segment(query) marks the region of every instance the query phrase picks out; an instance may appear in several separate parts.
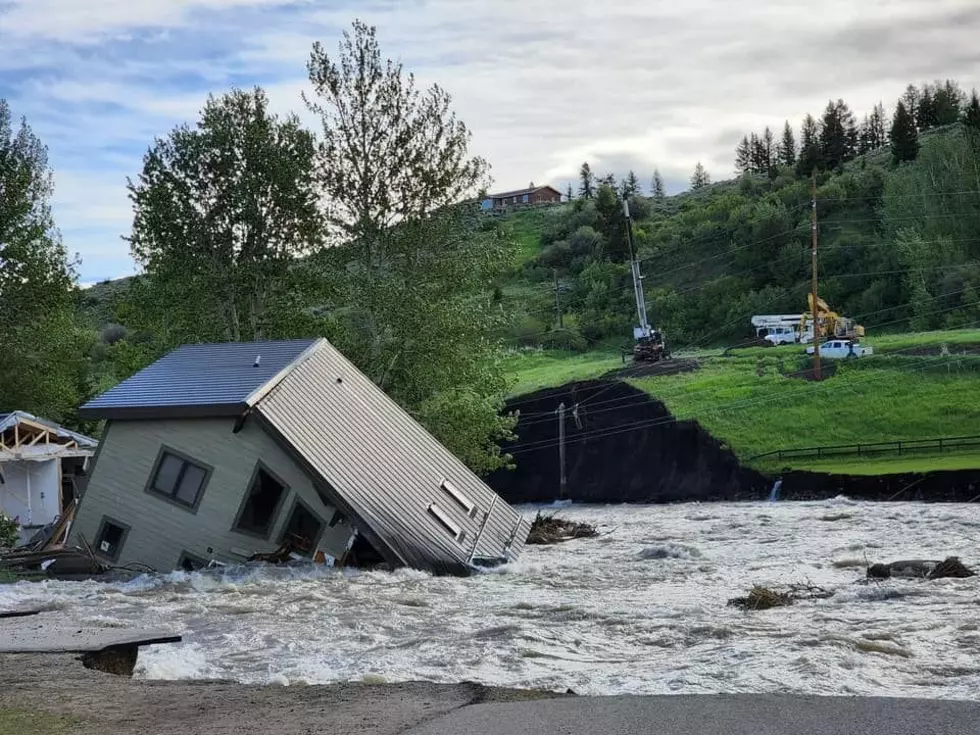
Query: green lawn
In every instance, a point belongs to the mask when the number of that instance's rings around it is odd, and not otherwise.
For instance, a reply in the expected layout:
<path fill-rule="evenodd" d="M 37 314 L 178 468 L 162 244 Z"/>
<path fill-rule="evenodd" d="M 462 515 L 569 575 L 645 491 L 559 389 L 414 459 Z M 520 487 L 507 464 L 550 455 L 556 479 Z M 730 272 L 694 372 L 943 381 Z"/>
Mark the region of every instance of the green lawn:
<path fill-rule="evenodd" d="M 872 475 L 923 472 L 943 470 L 963 470 L 980 468 L 980 453 L 974 447 L 972 452 L 957 454 L 917 454 L 906 456 L 879 457 L 874 459 L 862 459 L 855 457 L 843 457 L 835 459 L 815 460 L 801 459 L 761 466 L 777 472 L 781 467 L 789 466 L 793 468 L 853 475 Z"/>
<path fill-rule="evenodd" d="M 890 356 L 876 364 L 872 358 L 855 365 L 841 365 L 837 376 L 818 384 L 782 375 L 779 366 L 787 372 L 798 368 L 801 358 L 798 346 L 728 356 L 702 356 L 702 369 L 692 373 L 630 380 L 632 384 L 664 402 L 677 418 L 694 419 L 745 460 L 778 449 L 973 435 L 980 434 L 980 372 L 964 369 L 957 358 Z M 571 355 L 559 353 L 536 353 L 512 357 L 508 365 L 514 378 L 514 395 L 600 375 L 621 365 L 619 356 L 606 353 Z M 873 461 L 849 457 L 819 461 L 819 469 L 830 471 L 860 471 L 864 474 L 951 468 L 980 468 L 980 452 L 974 449 L 939 456 L 883 457 Z M 889 350 L 893 345 L 923 345 L 980 342 L 980 332 L 949 332 L 926 335 L 900 335 L 883 340 Z M 817 468 L 817 461 L 807 458 L 778 462 L 781 466 Z M 762 469 L 774 469 L 772 460 L 761 459 L 755 463 Z M 760 355 L 765 374 L 756 374 Z"/>
<path fill-rule="evenodd" d="M 505 359 L 505 366 L 513 381 L 510 391 L 510 395 L 522 395 L 542 388 L 558 386 L 570 382 L 598 377 L 623 365 L 621 354 L 610 352 L 594 352 L 578 354 L 565 353 L 556 351 L 530 351 L 513 353 Z"/>

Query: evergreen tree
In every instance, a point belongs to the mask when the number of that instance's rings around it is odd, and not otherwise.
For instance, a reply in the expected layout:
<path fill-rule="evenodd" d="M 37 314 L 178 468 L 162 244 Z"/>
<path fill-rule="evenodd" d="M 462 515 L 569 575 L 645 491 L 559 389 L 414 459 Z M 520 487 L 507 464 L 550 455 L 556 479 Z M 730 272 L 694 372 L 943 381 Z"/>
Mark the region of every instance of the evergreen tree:
<path fill-rule="evenodd" d="M 763 159 L 763 167 L 760 172 L 771 175 L 775 171 L 776 155 L 776 146 L 774 140 L 774 136 L 770 128 L 766 126 L 761 140 Z"/>
<path fill-rule="evenodd" d="M 801 141 L 800 150 L 797 162 L 797 174 L 802 177 L 809 177 L 818 166 L 820 159 L 820 128 L 816 120 L 809 113 L 803 120 L 801 131 Z"/>
<path fill-rule="evenodd" d="M 710 185 L 710 176 L 700 161 L 698 161 L 694 172 L 691 178 L 691 186 L 692 190 L 698 190 Z"/>
<path fill-rule="evenodd" d="M 581 198 L 589 199 L 593 198 L 595 193 L 595 177 L 588 162 L 584 162 L 581 167 L 579 176 L 580 182 L 579 194 Z"/>
<path fill-rule="evenodd" d="M 868 142 L 870 146 L 870 150 L 876 150 L 888 143 L 886 127 L 886 115 L 883 104 L 880 102 L 874 107 L 869 119 L 868 138 Z"/>
<path fill-rule="evenodd" d="M 856 151 L 857 137 L 857 128 L 854 116 L 850 109 L 842 99 L 835 101 L 830 101 L 823 115 L 820 137 L 820 162 L 822 167 L 828 170 L 836 169 L 854 157 Z"/>
<path fill-rule="evenodd" d="M 608 186 L 615 191 L 617 190 L 615 176 L 613 173 L 608 173 L 599 179 L 599 186 L 604 185 Z"/>
<path fill-rule="evenodd" d="M 661 202 L 665 200 L 666 196 L 665 186 L 663 178 L 658 169 L 655 169 L 653 177 L 651 190 L 653 199 L 656 201 Z"/>
<path fill-rule="evenodd" d="M 938 122 L 936 105 L 933 94 L 933 88 L 929 85 L 924 85 L 919 100 L 918 106 L 915 110 L 915 121 L 919 131 L 923 131 L 931 129 L 937 126 Z"/>
<path fill-rule="evenodd" d="M 566 201 L 572 201 L 574 197 L 573 190 L 571 182 L 567 183 L 566 197 Z"/>
<path fill-rule="evenodd" d="M 767 159 L 767 155 L 763 139 L 753 133 L 750 139 L 750 171 L 753 173 L 762 173 L 768 171 Z"/>
<path fill-rule="evenodd" d="M 901 97 L 900 98 L 909 114 L 914 117 L 919 108 L 921 95 L 920 90 L 914 85 L 909 84 Z"/>
<path fill-rule="evenodd" d="M 634 171 L 630 170 L 626 178 L 621 183 L 620 189 L 622 198 L 626 199 L 634 197 L 639 193 L 640 186 L 639 181 Z"/>
<path fill-rule="evenodd" d="M 859 126 L 858 133 L 858 139 L 857 154 L 862 155 L 874 150 L 871 141 L 871 125 L 869 116 L 866 114 Z"/>
<path fill-rule="evenodd" d="M 795 165 L 797 159 L 795 138 L 793 130 L 788 120 L 785 123 L 781 141 L 778 148 L 778 162 L 782 165 L 791 167 Z"/>
<path fill-rule="evenodd" d="M 955 81 L 947 79 L 943 84 L 936 84 L 933 93 L 933 105 L 936 125 L 941 126 L 953 124 L 959 120 L 964 102 L 964 94 Z"/>
<path fill-rule="evenodd" d="M 743 136 L 736 149 L 736 170 L 743 174 L 750 171 L 752 150 L 750 146 L 750 142 L 748 136 Z"/>
<path fill-rule="evenodd" d="M 980 132 L 980 95 L 975 88 L 972 93 L 969 101 L 964 109 L 962 118 L 963 122 L 967 127 Z"/>
<path fill-rule="evenodd" d="M 914 118 L 905 105 L 904 101 L 899 101 L 897 106 L 889 136 L 893 158 L 896 163 L 915 160 L 919 151 L 918 135 Z"/>

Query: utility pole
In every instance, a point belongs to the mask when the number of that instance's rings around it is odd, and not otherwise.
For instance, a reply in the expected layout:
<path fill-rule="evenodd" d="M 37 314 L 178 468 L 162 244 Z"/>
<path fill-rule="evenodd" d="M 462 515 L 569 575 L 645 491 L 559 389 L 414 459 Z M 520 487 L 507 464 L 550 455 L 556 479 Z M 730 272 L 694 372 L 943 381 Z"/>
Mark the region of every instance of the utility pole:
<path fill-rule="evenodd" d="M 818 319 L 819 312 L 818 301 L 818 228 L 816 192 L 816 176 L 814 171 L 811 180 L 811 204 L 812 214 L 811 218 L 812 252 L 812 303 L 811 316 L 813 325 L 814 362 L 813 367 L 814 379 L 818 381 L 822 379 L 821 372 L 820 343 L 820 327 Z"/>
<path fill-rule="evenodd" d="M 565 412 L 566 408 L 564 402 L 561 402 L 557 410 L 558 420 L 559 442 L 560 480 L 560 489 L 559 498 L 564 499 L 567 484 L 566 469 L 565 426 Z"/>
<path fill-rule="evenodd" d="M 563 314 L 560 299 L 560 294 L 558 277 L 557 268 L 553 269 L 556 305 L 556 309 L 558 317 L 558 321 L 559 329 L 563 329 Z"/>
<path fill-rule="evenodd" d="M 624 199 L 623 203 L 626 225 L 630 261 L 640 330 L 644 337 L 649 336 L 651 332 L 648 321 L 640 267 L 635 250 L 632 222 L 628 204 L 628 200 Z"/>

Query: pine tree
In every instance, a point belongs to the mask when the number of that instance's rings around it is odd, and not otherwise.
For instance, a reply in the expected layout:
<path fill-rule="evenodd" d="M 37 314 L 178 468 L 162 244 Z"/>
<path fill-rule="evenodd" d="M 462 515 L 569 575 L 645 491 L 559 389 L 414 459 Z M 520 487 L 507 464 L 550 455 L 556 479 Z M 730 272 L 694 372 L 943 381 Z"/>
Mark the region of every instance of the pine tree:
<path fill-rule="evenodd" d="M 869 121 L 869 127 L 868 131 L 870 150 L 877 150 L 888 143 L 886 127 L 886 115 L 883 104 L 880 101 L 873 109 Z"/>
<path fill-rule="evenodd" d="M 767 156 L 763 139 L 753 133 L 750 139 L 750 171 L 753 173 L 762 173 L 767 171 Z"/>
<path fill-rule="evenodd" d="M 924 85 L 919 101 L 918 106 L 914 111 L 916 124 L 919 131 L 923 131 L 931 129 L 937 126 L 937 113 L 935 101 L 933 94 L 933 88 L 929 85 Z"/>
<path fill-rule="evenodd" d="M 588 162 L 584 162 L 581 167 L 580 172 L 580 184 L 579 193 L 580 197 L 587 199 L 592 199 L 595 194 L 595 177 Z"/>
<path fill-rule="evenodd" d="M 980 132 L 980 95 L 975 88 L 963 112 L 962 121 L 967 127 Z"/>
<path fill-rule="evenodd" d="M 792 127 L 787 119 L 785 123 L 781 141 L 778 147 L 778 162 L 782 165 L 791 167 L 795 165 L 797 159 L 795 138 Z"/>
<path fill-rule="evenodd" d="M 771 175 L 775 171 L 776 155 L 776 148 L 774 140 L 774 136 L 770 128 L 766 126 L 761 140 L 763 159 L 763 167 L 761 172 Z"/>
<path fill-rule="evenodd" d="M 620 189 L 622 198 L 625 199 L 635 197 L 639 192 L 640 188 L 639 181 L 634 171 L 630 170 L 626 178 L 621 183 Z"/>
<path fill-rule="evenodd" d="M 919 107 L 921 95 L 920 90 L 914 85 L 909 84 L 901 98 L 900 98 L 909 114 L 914 117 Z"/>
<path fill-rule="evenodd" d="M 698 161 L 694 172 L 691 178 L 691 186 L 692 190 L 698 190 L 710 185 L 710 176 L 700 161 Z"/>
<path fill-rule="evenodd" d="M 899 101 L 897 106 L 889 136 L 892 154 L 896 163 L 915 160 L 918 154 L 919 148 L 918 136 L 914 118 L 905 105 L 904 101 Z"/>
<path fill-rule="evenodd" d="M 572 201 L 574 197 L 573 190 L 571 182 L 567 183 L 566 197 L 566 201 Z"/>
<path fill-rule="evenodd" d="M 743 174 L 749 172 L 751 167 L 751 152 L 750 142 L 748 136 L 743 136 L 736 149 L 736 170 Z"/>
<path fill-rule="evenodd" d="M 854 116 L 850 109 L 842 99 L 829 102 L 823 116 L 820 138 L 820 162 L 822 167 L 828 170 L 839 168 L 845 162 L 851 160 L 855 155 L 857 140 L 857 128 Z"/>
<path fill-rule="evenodd" d="M 858 133 L 858 139 L 857 154 L 863 155 L 873 150 L 873 146 L 871 140 L 871 122 L 867 113 L 859 126 Z"/>
<path fill-rule="evenodd" d="M 943 126 L 953 124 L 959 120 L 964 102 L 964 94 L 955 81 L 946 79 L 943 84 L 936 83 L 933 94 L 933 104 L 936 126 Z"/>
<path fill-rule="evenodd" d="M 666 196 L 665 186 L 663 178 L 658 169 L 655 169 L 652 180 L 652 196 L 655 201 L 661 202 L 665 200 Z"/>
<path fill-rule="evenodd" d="M 819 142 L 820 134 L 819 124 L 809 113 L 803 121 L 801 129 L 801 141 L 800 150 L 797 162 L 797 174 L 802 177 L 809 177 L 819 165 L 820 157 L 820 146 Z"/>
<path fill-rule="evenodd" d="M 598 181 L 599 185 L 605 185 L 611 187 L 615 192 L 616 188 L 616 182 L 614 173 L 609 173 L 602 177 Z"/>

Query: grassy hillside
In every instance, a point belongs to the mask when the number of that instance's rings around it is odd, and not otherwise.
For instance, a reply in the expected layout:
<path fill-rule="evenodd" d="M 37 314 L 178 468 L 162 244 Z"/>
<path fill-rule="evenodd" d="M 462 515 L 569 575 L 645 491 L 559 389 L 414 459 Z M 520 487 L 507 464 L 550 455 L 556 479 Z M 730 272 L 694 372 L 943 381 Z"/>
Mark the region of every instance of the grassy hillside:
<path fill-rule="evenodd" d="M 665 403 L 677 418 L 696 420 L 718 438 L 728 443 L 744 461 L 773 450 L 870 442 L 897 441 L 980 434 L 980 354 L 980 330 L 967 330 L 890 336 L 868 341 L 875 346 L 877 355 L 839 366 L 835 376 L 819 383 L 785 376 L 805 363 L 800 346 L 739 350 L 725 357 L 718 351 L 700 353 L 702 368 L 694 373 L 629 380 L 636 386 Z M 619 366 L 618 357 L 605 354 L 563 356 L 555 352 L 511 358 L 515 392 L 560 385 L 571 380 L 590 378 Z M 879 457 L 874 463 L 854 457 L 827 460 L 763 458 L 753 463 L 761 469 L 777 469 L 781 466 L 808 467 L 830 471 L 910 471 L 958 467 L 980 467 L 980 448 L 955 455 L 926 455 L 898 458 Z M 939 355 L 941 344 L 948 345 L 949 356 Z"/>

